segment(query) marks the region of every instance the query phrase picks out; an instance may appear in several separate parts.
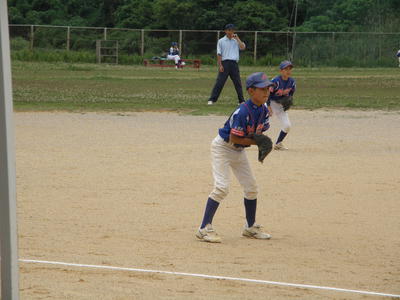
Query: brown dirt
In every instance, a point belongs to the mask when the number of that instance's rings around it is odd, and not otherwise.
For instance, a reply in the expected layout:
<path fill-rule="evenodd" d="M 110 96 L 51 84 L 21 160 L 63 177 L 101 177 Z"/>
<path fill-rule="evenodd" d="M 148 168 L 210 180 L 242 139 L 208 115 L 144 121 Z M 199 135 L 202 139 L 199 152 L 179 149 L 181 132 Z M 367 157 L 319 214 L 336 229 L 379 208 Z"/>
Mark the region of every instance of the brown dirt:
<path fill-rule="evenodd" d="M 218 275 L 376 291 L 400 294 L 400 204 L 400 117 L 398 113 L 346 111 L 294 111 L 289 112 L 294 126 L 287 140 L 288 152 L 272 152 L 263 166 L 256 161 L 256 149 L 247 150 L 259 187 L 258 223 L 262 224 L 274 235 L 271 241 L 248 240 L 240 236 L 244 220 L 241 188 L 234 178 L 229 195 L 216 214 L 213 224 L 223 238 L 223 243 L 216 245 L 199 242 L 194 236 L 202 216 L 205 203 L 212 184 L 209 146 L 226 117 L 206 117 L 182 116 L 172 113 L 128 113 L 124 115 L 100 113 L 16 113 L 17 183 L 20 257 L 24 258 Z M 187 277 L 21 263 L 21 299 L 368 299 L 377 299 L 381 297 Z M 276 137 L 278 129 L 274 118 L 271 136 Z"/>

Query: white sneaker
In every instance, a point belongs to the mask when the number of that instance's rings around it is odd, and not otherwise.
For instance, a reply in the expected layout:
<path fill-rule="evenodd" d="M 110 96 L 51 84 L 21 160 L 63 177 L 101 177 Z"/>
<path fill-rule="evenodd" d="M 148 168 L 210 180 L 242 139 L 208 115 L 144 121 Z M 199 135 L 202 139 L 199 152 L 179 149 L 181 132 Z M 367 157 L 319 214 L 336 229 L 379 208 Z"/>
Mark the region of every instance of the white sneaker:
<path fill-rule="evenodd" d="M 275 151 L 276 150 L 287 150 L 289 149 L 285 147 L 282 143 L 282 142 L 278 143 L 274 146 Z"/>
<path fill-rule="evenodd" d="M 270 239 L 271 237 L 271 235 L 262 231 L 262 226 L 260 225 L 255 224 L 251 227 L 247 227 L 247 224 L 245 227 L 242 233 L 243 236 L 251 238 L 260 239 L 265 239 L 263 240 Z"/>
<path fill-rule="evenodd" d="M 215 103 L 213 101 L 209 100 L 207 104 L 209 105 L 213 105 Z"/>
<path fill-rule="evenodd" d="M 207 224 L 203 229 L 199 229 L 197 233 L 196 232 L 196 237 L 206 242 L 215 243 L 221 243 L 221 239 L 218 235 L 214 230 L 211 224 Z"/>

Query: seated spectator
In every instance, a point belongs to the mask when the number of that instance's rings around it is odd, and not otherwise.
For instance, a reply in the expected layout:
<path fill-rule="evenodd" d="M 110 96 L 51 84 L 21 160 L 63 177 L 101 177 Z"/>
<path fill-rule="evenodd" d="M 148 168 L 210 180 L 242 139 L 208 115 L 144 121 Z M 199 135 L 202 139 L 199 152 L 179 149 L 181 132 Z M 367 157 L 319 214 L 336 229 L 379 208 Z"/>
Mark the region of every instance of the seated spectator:
<path fill-rule="evenodd" d="M 171 46 L 168 52 L 167 59 L 170 60 L 174 60 L 175 62 L 175 67 L 176 69 L 180 68 L 180 67 L 182 63 L 180 56 L 179 57 L 180 52 L 178 46 L 179 45 L 175 42 L 172 42 Z"/>

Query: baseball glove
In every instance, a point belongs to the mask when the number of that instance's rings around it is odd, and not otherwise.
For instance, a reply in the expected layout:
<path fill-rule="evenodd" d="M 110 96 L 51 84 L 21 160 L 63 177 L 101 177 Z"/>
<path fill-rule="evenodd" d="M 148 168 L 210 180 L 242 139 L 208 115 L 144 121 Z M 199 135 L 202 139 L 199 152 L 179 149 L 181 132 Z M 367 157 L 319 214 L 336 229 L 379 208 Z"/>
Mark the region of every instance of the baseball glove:
<path fill-rule="evenodd" d="M 268 154 L 272 151 L 273 145 L 273 144 L 271 140 L 268 136 L 261 134 L 255 134 L 254 137 L 253 137 L 258 147 L 258 161 L 262 163 Z"/>
<path fill-rule="evenodd" d="M 293 96 L 286 96 L 282 98 L 279 101 L 279 102 L 283 107 L 285 112 L 286 111 L 293 105 Z"/>

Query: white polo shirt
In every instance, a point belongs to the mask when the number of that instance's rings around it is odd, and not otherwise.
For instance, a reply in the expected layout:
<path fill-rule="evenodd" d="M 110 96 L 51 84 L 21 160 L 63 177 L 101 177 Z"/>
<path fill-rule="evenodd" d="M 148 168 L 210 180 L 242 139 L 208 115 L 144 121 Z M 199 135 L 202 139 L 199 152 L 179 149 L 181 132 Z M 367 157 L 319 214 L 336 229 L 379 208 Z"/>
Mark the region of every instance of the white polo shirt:
<path fill-rule="evenodd" d="M 227 60 L 233 60 L 237 62 L 239 61 L 239 53 L 240 49 L 238 43 L 234 38 L 230 39 L 225 35 L 224 37 L 218 40 L 217 47 L 217 54 L 221 56 L 222 56 L 222 61 Z"/>

